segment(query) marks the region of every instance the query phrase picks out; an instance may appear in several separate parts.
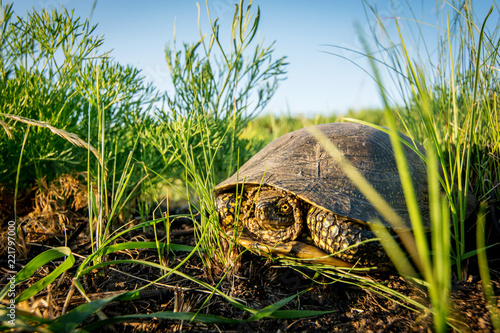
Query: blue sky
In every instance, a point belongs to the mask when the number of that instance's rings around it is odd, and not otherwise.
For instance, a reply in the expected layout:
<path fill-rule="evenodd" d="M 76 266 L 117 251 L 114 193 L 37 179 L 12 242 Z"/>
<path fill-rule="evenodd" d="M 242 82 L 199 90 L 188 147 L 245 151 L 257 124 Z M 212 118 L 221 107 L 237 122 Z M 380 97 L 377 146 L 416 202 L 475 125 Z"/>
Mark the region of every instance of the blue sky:
<path fill-rule="evenodd" d="M 261 8 L 261 18 L 258 39 L 264 39 L 266 44 L 275 41 L 275 57 L 287 56 L 289 62 L 287 78 L 281 85 L 265 111 L 277 114 L 287 113 L 313 115 L 317 113 L 327 114 L 344 112 L 351 108 L 356 109 L 381 106 L 381 102 L 375 85 L 370 77 L 349 61 L 326 53 L 324 51 L 338 52 L 368 69 L 365 58 L 327 46 L 332 45 L 362 50 L 355 24 L 359 25 L 361 31 L 368 31 L 373 19 L 366 17 L 362 0 L 326 0 L 304 1 L 282 0 L 254 0 L 253 5 Z M 91 23 L 98 24 L 97 33 L 105 37 L 102 50 L 113 50 L 111 54 L 118 62 L 132 65 L 142 70 L 144 75 L 160 89 L 170 91 L 169 75 L 164 56 L 165 45 L 173 41 L 175 20 L 177 43 L 199 41 L 197 1 L 200 5 L 203 32 L 208 33 L 206 1 L 184 0 L 145 1 L 113 0 L 102 0 L 97 2 Z M 20 0 L 14 2 L 14 13 L 23 17 L 27 10 L 45 8 L 60 8 L 75 9 L 75 15 L 88 18 L 91 12 L 93 0 Z M 235 0 L 209 0 L 209 7 L 212 18 L 219 17 L 223 33 L 229 34 L 229 25 L 232 20 Z M 411 1 L 414 10 L 425 22 L 436 23 L 436 0 Z M 392 8 L 390 0 L 375 1 L 368 0 L 368 3 L 376 3 L 379 13 L 388 18 L 388 27 L 392 26 L 389 19 L 394 11 L 401 15 L 407 13 L 403 8 Z M 477 14 L 483 18 L 493 1 L 476 1 L 481 4 Z M 429 39 L 436 35 L 429 28 Z"/>

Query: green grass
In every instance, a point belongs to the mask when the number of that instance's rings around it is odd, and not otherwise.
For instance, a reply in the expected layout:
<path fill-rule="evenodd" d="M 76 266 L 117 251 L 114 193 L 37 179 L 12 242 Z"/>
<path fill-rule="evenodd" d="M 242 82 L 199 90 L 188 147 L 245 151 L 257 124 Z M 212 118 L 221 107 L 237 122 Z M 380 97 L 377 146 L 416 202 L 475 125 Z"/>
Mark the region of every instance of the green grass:
<path fill-rule="evenodd" d="M 50 249 L 31 260 L 16 276 L 15 284 L 21 287 L 38 269 L 58 261 L 51 272 L 18 295 L 17 302 L 34 297 L 74 267 L 74 279 L 69 294 L 79 292 L 88 302 L 50 321 L 19 311 L 18 325 L 50 330 L 81 327 L 84 320 L 112 301 L 135 299 L 138 290 L 91 302 L 81 281 L 86 275 L 113 265 L 134 264 L 155 268 L 160 272 L 157 279 L 148 283 L 144 288 L 171 275 L 194 282 L 212 297 L 220 297 L 250 316 L 244 320 L 190 312 L 179 313 L 167 312 L 110 318 L 82 327 L 91 330 L 110 323 L 151 317 L 233 324 L 269 318 L 298 318 L 321 313 L 279 310 L 298 295 L 292 295 L 262 309 L 251 308 L 223 293 L 215 286 L 183 273 L 179 270 L 192 256 L 199 255 L 208 270 L 219 264 L 229 272 L 234 262 L 235 243 L 222 238 L 212 190 L 215 185 L 237 171 L 238 167 L 271 140 L 305 125 L 341 121 L 341 116 L 295 117 L 258 116 L 268 103 L 286 72 L 286 57 L 275 58 L 273 45 L 256 40 L 261 11 L 241 2 L 235 11 L 228 45 L 223 44 L 218 20 L 209 16 L 212 31 L 194 43 L 184 43 L 179 49 L 175 41 L 166 47 L 165 59 L 170 71 L 175 93 L 163 95 L 145 81 L 138 70 L 114 62 L 109 53 L 101 51 L 104 40 L 93 33 L 95 28 L 66 12 L 32 11 L 24 18 L 14 18 L 10 6 L 2 7 L 0 43 L 0 122 L 6 134 L 0 140 L 0 184 L 13 187 L 20 192 L 39 183 L 46 177 L 50 180 L 64 173 L 85 172 L 88 196 L 88 214 L 92 251 L 79 262 L 74 261 L 77 254 L 65 247 Z M 363 51 L 372 63 L 372 73 L 380 87 L 384 109 L 348 113 L 346 117 L 389 127 L 402 179 L 407 179 L 407 168 L 395 130 L 401 131 L 426 145 L 432 225 L 429 240 L 422 224 L 411 183 L 402 182 L 413 225 L 413 236 L 404 238 L 405 249 L 399 249 L 384 228 L 374 229 L 399 271 L 410 283 L 428 291 L 430 303 L 418 302 L 364 276 L 307 264 L 310 269 L 334 282 L 355 284 L 390 298 L 403 305 L 433 316 L 435 330 L 441 332 L 453 327 L 449 299 L 452 277 L 465 278 L 463 260 L 477 254 L 486 298 L 493 305 L 494 295 L 488 283 L 491 279 L 487 264 L 484 222 L 491 198 L 500 198 L 500 124 L 498 108 L 498 59 L 497 54 L 498 24 L 492 30 L 482 29 L 488 18 L 475 18 L 472 5 L 463 7 L 453 3 L 457 9 L 439 13 L 441 25 L 436 30 L 440 42 L 437 57 L 410 52 L 414 48 L 411 31 L 419 32 L 421 23 L 414 18 L 398 20 L 396 34 L 391 33 L 380 16 L 376 33 L 379 43 L 373 53 L 369 44 Z M 169 198 L 176 196 L 188 202 L 195 227 L 196 247 L 187 247 L 171 243 L 168 234 L 170 224 L 176 217 L 164 213 L 162 218 L 150 220 L 150 214 L 164 198 L 158 193 L 165 189 Z M 184 260 L 172 267 L 143 260 L 110 260 L 108 255 L 124 250 L 156 249 L 159 262 L 173 250 L 188 252 Z M 484 206 L 478 224 L 477 245 L 467 243 L 465 222 L 467 202 L 473 192 Z M 340 161 L 353 179 L 389 220 L 398 223 L 398 217 L 345 161 Z M 167 230 L 167 238 L 146 242 L 116 243 L 130 232 L 161 227 Z M 403 104 L 393 105 L 389 101 L 398 99 L 388 95 L 375 62 L 383 63 L 399 90 Z M 499 330 L 498 311 L 490 306 L 491 321 Z M 7 285 L 0 293 L 0 299 L 6 299 Z M 404 252 L 410 253 L 414 264 L 405 257 Z M 5 319 L 7 312 L 1 309 L 0 318 Z M 141 215 L 142 221 L 134 222 L 135 215 Z"/>
<path fill-rule="evenodd" d="M 212 31 L 208 38 L 202 35 L 199 41 L 193 44 L 184 44 L 182 50 L 177 50 L 175 41 L 166 47 L 166 60 L 170 70 L 175 91 L 173 95 L 166 95 L 166 105 L 155 113 L 159 125 L 156 131 L 144 133 L 144 141 L 154 147 L 165 163 L 163 170 L 169 170 L 167 176 L 161 177 L 188 200 L 193 217 L 198 212 L 202 219 L 196 229 L 197 240 L 205 250 L 205 256 L 211 260 L 222 253 L 213 244 L 220 244 L 219 234 L 220 228 L 214 206 L 215 201 L 212 190 L 214 186 L 235 172 L 240 164 L 250 158 L 261 147 L 253 145 L 251 139 L 242 137 L 242 133 L 252 118 L 264 108 L 278 87 L 278 83 L 284 74 L 286 66 L 285 58 L 273 59 L 273 45 L 266 46 L 263 42 L 255 40 L 260 17 L 259 10 L 252 12 L 250 4 L 245 8 L 241 2 L 234 14 L 229 47 L 223 45 L 217 32 L 221 29 L 216 19 L 210 21 Z M 183 188 L 177 188 L 171 179 L 182 178 Z M 226 260 L 220 256 L 217 260 Z"/>
<path fill-rule="evenodd" d="M 64 173 L 88 172 L 89 184 L 100 177 L 110 177 L 102 174 L 103 169 L 112 170 L 119 175 L 126 171 L 130 150 L 139 159 L 141 152 L 150 150 L 137 144 L 137 137 L 145 124 L 151 127 L 153 118 L 149 115 L 158 94 L 152 86 L 146 84 L 137 69 L 114 62 L 107 52 L 102 51 L 103 38 L 94 34 L 95 27 L 65 11 L 31 11 L 23 18 L 13 16 L 11 5 L 2 6 L 0 44 L 1 55 L 0 68 L 0 117 L 2 126 L 9 137 L 3 136 L 0 142 L 1 155 L 0 160 L 0 184 L 25 191 L 40 184 L 42 180 L 49 182 Z M 118 185 L 118 179 L 108 178 L 107 182 L 111 188 Z M 133 174 L 134 185 L 127 192 L 144 176 L 140 174 Z M 85 149 L 75 149 L 74 144 Z"/>
<path fill-rule="evenodd" d="M 380 94 L 385 106 L 387 122 L 392 134 L 396 128 L 396 118 L 411 137 L 426 144 L 429 182 L 429 194 L 431 214 L 430 244 L 427 240 L 410 183 L 403 181 L 407 178 L 404 158 L 398 151 L 397 136 L 391 136 L 411 218 L 417 253 L 416 263 L 429 293 L 436 332 L 445 332 L 450 323 L 449 312 L 449 296 L 451 281 L 451 262 L 458 279 L 465 278 L 462 263 L 464 259 L 484 250 L 484 242 L 477 242 L 478 248 L 468 251 L 466 218 L 471 213 L 470 208 L 474 193 L 482 203 L 492 197 L 500 197 L 497 182 L 500 163 L 499 134 L 500 121 L 496 107 L 498 83 L 498 74 L 490 70 L 498 65 L 497 37 L 500 23 L 495 23 L 493 29 L 487 31 L 485 27 L 491 12 L 485 18 L 476 18 L 471 4 L 463 7 L 453 1 L 449 10 L 438 13 L 441 26 L 436 27 L 439 48 L 437 58 L 430 54 L 410 52 L 417 43 L 425 39 L 423 35 L 412 35 L 411 32 L 421 32 L 423 23 L 414 18 L 395 21 L 396 34 L 392 34 L 385 24 L 389 22 L 378 16 L 377 24 L 372 33 L 378 37 L 378 48 L 373 53 L 365 40 L 365 52 L 371 64 L 373 75 L 380 88 Z M 377 64 L 377 53 L 385 60 L 389 75 L 400 90 L 403 105 L 391 105 L 388 100 L 395 100 L 388 95 Z M 483 279 L 489 279 L 485 274 L 489 270 L 482 268 Z M 443 169 L 439 176 L 434 170 Z M 491 299 L 492 295 L 485 293 L 486 298 Z"/>
<path fill-rule="evenodd" d="M 494 101 L 496 97 L 489 94 L 497 90 L 498 83 L 494 75 L 489 75 L 489 69 L 497 63 L 496 35 L 498 31 L 498 24 L 491 34 L 483 29 L 489 17 L 476 19 L 471 7 L 467 10 L 453 13 L 453 18 L 443 15 L 443 26 L 439 37 L 442 42 L 439 51 L 440 66 L 448 71 L 426 71 L 421 60 L 413 58 L 408 51 L 408 40 L 401 34 L 402 28 L 398 28 L 400 39 L 390 44 L 398 43 L 399 47 L 388 54 L 394 65 L 402 69 L 403 76 L 393 74 L 400 80 L 401 94 L 406 104 L 397 109 L 404 127 L 419 141 L 428 141 L 436 153 L 444 171 L 441 182 L 451 207 L 451 215 L 453 222 L 453 254 L 456 264 L 456 273 L 460 279 L 462 257 L 466 255 L 465 232 L 466 205 L 470 188 L 480 201 L 488 200 L 486 195 L 494 190 L 498 194 L 494 181 L 498 171 L 498 147 L 500 122 Z M 450 30 L 451 21 L 456 23 L 454 30 Z M 479 178 L 471 183 L 474 176 Z"/>

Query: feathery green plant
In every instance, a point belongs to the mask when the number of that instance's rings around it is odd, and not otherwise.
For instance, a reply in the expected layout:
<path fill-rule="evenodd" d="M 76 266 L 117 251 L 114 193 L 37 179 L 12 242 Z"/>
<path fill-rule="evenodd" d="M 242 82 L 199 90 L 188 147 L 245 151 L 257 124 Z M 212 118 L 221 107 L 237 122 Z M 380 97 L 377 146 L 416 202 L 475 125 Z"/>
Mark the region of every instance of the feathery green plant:
<path fill-rule="evenodd" d="M 0 148 L 3 153 L 0 158 L 0 183 L 6 185 L 12 184 L 16 170 L 14 163 L 19 160 L 19 148 L 24 139 L 25 127 L 23 123 L 32 125 L 23 153 L 19 180 L 16 184 L 22 189 L 46 177 L 48 181 L 63 173 L 87 171 L 87 151 L 80 149 L 75 149 L 73 145 L 84 147 L 98 146 L 99 134 L 96 130 L 100 123 L 109 139 L 105 144 L 106 150 L 117 154 L 103 156 L 117 167 L 116 172 L 121 173 L 131 150 L 148 151 L 142 147 L 137 147 L 137 136 L 143 125 L 152 123 L 148 112 L 157 96 L 152 85 L 146 85 L 138 70 L 113 62 L 107 53 L 100 51 L 104 38 L 95 35 L 95 26 L 91 26 L 87 20 L 82 21 L 66 10 L 60 12 L 44 10 L 27 12 L 26 17 L 13 16 L 11 5 L 2 6 L 0 45 L 0 112 L 1 124 L 7 134 L 0 141 Z M 104 122 L 96 123 L 99 111 L 87 94 L 99 79 L 101 83 L 100 102 L 105 107 Z M 92 162 L 90 175 L 95 174 L 96 167 Z M 91 148 L 91 152 L 97 157 L 97 150 Z M 95 76 L 98 71 L 101 77 Z"/>
<path fill-rule="evenodd" d="M 102 44 L 102 39 L 91 36 L 93 29 L 88 23 L 82 23 L 67 12 L 60 13 L 44 11 L 27 13 L 26 18 L 13 19 L 12 6 L 6 5 L 3 10 L 0 39 L 0 96 L 0 112 L 10 116 L 3 116 L 4 129 L 10 129 L 11 138 L 4 136 L 0 141 L 0 147 L 3 153 L 0 159 L 0 164 L 3 169 L 0 173 L 0 184 L 12 184 L 12 175 L 16 169 L 12 167 L 12 163 L 19 154 L 18 148 L 24 137 L 24 127 L 15 122 L 26 120 L 40 124 L 47 123 L 54 128 L 82 136 L 78 123 L 85 114 L 82 108 L 83 100 L 75 93 L 74 79 L 77 74 L 76 66 L 98 48 Z M 19 182 L 22 188 L 36 180 L 48 175 L 49 180 L 58 174 L 74 168 L 84 170 L 86 165 L 79 162 L 86 151 L 72 149 L 70 140 L 57 132 L 61 136 L 54 136 L 51 132 L 38 125 L 32 128 L 25 148 Z"/>
<path fill-rule="evenodd" d="M 0 141 L 1 157 L 0 184 L 9 185 L 15 178 L 16 196 L 18 188 L 22 189 L 46 177 L 50 180 L 63 173 L 87 171 L 88 182 L 90 225 L 92 229 L 94 217 L 98 219 L 95 237 L 97 249 L 108 234 L 110 226 L 119 213 L 124 213 L 125 204 L 143 191 L 141 183 L 146 175 L 142 172 L 143 168 L 135 168 L 134 159 L 140 160 L 142 152 L 150 150 L 140 144 L 138 137 L 144 126 L 153 124 L 149 113 L 157 96 L 153 86 L 145 84 L 138 70 L 113 62 L 107 53 L 99 52 L 104 39 L 95 35 L 95 26 L 91 26 L 87 20 L 82 21 L 65 10 L 61 12 L 44 10 L 28 12 L 25 18 L 18 17 L 14 20 L 11 4 L 3 7 L 0 41 L 0 111 L 1 123 L 6 133 Z M 89 148 L 87 152 L 74 146 Z M 28 130 L 23 124 L 32 125 Z M 17 171 L 17 177 L 11 177 Z M 15 160 L 19 166 L 14 167 Z"/>
<path fill-rule="evenodd" d="M 208 35 L 202 35 L 197 43 L 184 45 L 182 50 L 177 50 L 175 42 L 172 46 L 167 46 L 165 54 L 174 86 L 174 94 L 165 96 L 167 107 L 156 113 L 160 123 L 154 133 L 145 133 L 146 139 L 157 149 L 165 162 L 164 170 L 168 168 L 170 177 L 180 177 L 186 185 L 186 189 L 179 189 L 190 203 L 193 216 L 199 213 L 200 223 L 196 229 L 197 239 L 205 250 L 205 255 L 209 258 L 214 258 L 219 238 L 219 227 L 212 190 L 216 184 L 236 171 L 237 167 L 255 153 L 260 147 L 250 144 L 250 140 L 240 137 L 250 119 L 265 107 L 276 90 L 279 81 L 285 73 L 285 58 L 273 59 L 273 46 L 264 46 L 263 42 L 255 41 L 260 18 L 260 10 L 253 14 L 251 0 L 246 7 L 242 0 L 236 7 L 231 28 L 231 37 L 227 49 L 223 44 L 218 19 L 212 20 L 207 6 L 207 10 L 212 32 Z"/>

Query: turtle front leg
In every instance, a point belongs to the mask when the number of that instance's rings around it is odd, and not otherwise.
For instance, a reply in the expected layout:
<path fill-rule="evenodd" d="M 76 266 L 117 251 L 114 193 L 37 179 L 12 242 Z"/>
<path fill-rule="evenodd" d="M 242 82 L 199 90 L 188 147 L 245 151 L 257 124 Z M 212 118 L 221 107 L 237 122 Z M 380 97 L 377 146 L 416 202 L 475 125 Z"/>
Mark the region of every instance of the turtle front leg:
<path fill-rule="evenodd" d="M 243 215 L 242 206 L 244 207 L 246 204 L 246 197 L 244 193 L 242 197 L 242 195 L 234 193 L 228 192 L 230 193 L 224 193 L 218 196 L 216 200 L 216 203 L 219 214 L 222 227 L 224 231 L 231 230 L 236 230 L 240 231 L 243 227 Z"/>
<path fill-rule="evenodd" d="M 360 243 L 376 238 L 368 226 L 340 215 L 335 214 L 327 210 L 314 206 L 309 209 L 307 217 L 307 223 L 312 237 L 316 245 L 321 249 L 333 254 L 338 258 L 348 262 L 358 262 L 361 266 L 374 265 L 389 261 L 389 259 L 378 241 L 372 241 L 361 244 Z"/>

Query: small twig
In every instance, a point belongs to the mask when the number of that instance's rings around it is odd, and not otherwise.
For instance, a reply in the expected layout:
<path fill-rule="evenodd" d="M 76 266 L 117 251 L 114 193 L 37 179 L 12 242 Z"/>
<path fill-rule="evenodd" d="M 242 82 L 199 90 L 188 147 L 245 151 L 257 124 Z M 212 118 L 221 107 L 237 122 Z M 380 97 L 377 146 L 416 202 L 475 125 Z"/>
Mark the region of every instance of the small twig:
<path fill-rule="evenodd" d="M 74 293 L 75 287 L 75 283 L 73 279 L 70 287 L 64 304 L 63 307 L 61 315 L 64 315 L 66 312 L 70 303 L 70 301 Z"/>

